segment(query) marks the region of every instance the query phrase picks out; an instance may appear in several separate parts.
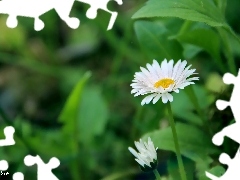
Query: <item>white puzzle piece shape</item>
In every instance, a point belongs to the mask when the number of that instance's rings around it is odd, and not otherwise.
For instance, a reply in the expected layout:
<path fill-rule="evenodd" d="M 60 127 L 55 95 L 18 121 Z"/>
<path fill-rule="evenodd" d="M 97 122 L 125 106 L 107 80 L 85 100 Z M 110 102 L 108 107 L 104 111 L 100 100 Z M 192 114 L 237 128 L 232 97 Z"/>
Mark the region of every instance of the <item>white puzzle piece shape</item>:
<path fill-rule="evenodd" d="M 235 76 L 229 73 L 224 74 L 223 79 L 224 83 L 227 84 L 234 84 L 233 93 L 232 91 L 231 97 L 229 101 L 219 100 L 216 101 L 216 105 L 219 110 L 225 110 L 229 105 L 232 111 L 235 121 L 236 122 L 224 128 L 213 136 L 212 141 L 215 145 L 219 146 L 223 144 L 224 140 L 224 137 L 228 137 L 239 144 L 240 144 L 240 113 L 239 109 L 240 101 L 239 103 L 240 89 L 240 70 L 239 68 L 238 74 L 239 75 L 235 77 Z M 240 178 L 240 173 L 239 169 L 240 165 L 240 148 L 239 148 L 234 158 L 232 160 L 226 153 L 222 153 L 219 158 L 219 161 L 223 164 L 229 165 L 228 166 L 228 168 L 224 175 L 220 176 L 222 177 L 217 177 L 213 175 L 208 172 L 205 172 L 207 177 L 213 180 L 239 180 Z"/>
<path fill-rule="evenodd" d="M 221 154 L 219 158 L 219 160 L 221 163 L 222 164 L 228 165 L 228 169 L 227 170 L 221 177 L 217 177 L 208 172 L 206 172 L 206 176 L 212 180 L 239 180 L 240 178 L 240 173 L 239 169 L 240 165 L 240 150 L 239 148 L 234 158 L 232 159 L 230 158 L 228 154 L 224 153 Z"/>
<path fill-rule="evenodd" d="M 60 180 L 52 173 L 52 169 L 53 169 L 57 168 L 60 164 L 60 161 L 55 157 L 51 158 L 49 162 L 46 165 L 38 155 L 34 157 L 35 156 L 28 155 L 24 158 L 24 162 L 26 166 L 31 166 L 35 164 L 37 164 L 37 179 L 40 180 Z"/>
<path fill-rule="evenodd" d="M 229 102 L 227 101 L 222 100 L 218 100 L 216 101 L 216 105 L 219 110 L 224 110 L 227 106 L 231 106 L 230 107 L 235 118 L 235 122 L 240 121 L 239 101 L 240 91 L 240 70 L 239 68 L 238 76 L 236 77 L 233 75 L 229 73 L 224 74 L 223 79 L 224 83 L 227 84 L 234 84 L 234 86 L 231 97 Z"/>
<path fill-rule="evenodd" d="M 44 27 L 44 22 L 38 18 L 40 17 L 40 16 L 53 9 L 55 9 L 61 19 L 67 23 L 69 27 L 75 29 L 79 26 L 80 22 L 77 18 L 70 18 L 69 15 L 73 5 L 74 1 L 75 0 L 62 0 L 61 3 L 59 1 L 55 0 L 1 0 L 0 3 L 0 14 L 8 14 L 9 16 L 6 23 L 9 28 L 13 28 L 17 27 L 18 23 L 17 17 L 19 16 L 33 18 L 34 20 L 34 29 L 37 31 L 42 30 Z"/>
<path fill-rule="evenodd" d="M 114 24 L 114 23 L 116 20 L 118 13 L 116 12 L 110 11 L 107 7 L 109 1 L 112 1 L 110 0 L 97 0 L 99 1 L 93 0 L 78 0 L 76 1 L 82 2 L 86 4 L 89 4 L 91 7 L 87 10 L 86 15 L 89 19 L 94 19 L 96 18 L 98 9 L 104 10 L 105 11 L 111 14 L 111 16 L 107 30 L 111 30 Z M 120 5 L 122 5 L 123 4 L 122 0 L 114 0 Z"/>
<path fill-rule="evenodd" d="M 62 20 L 66 22 L 66 23 L 70 28 L 74 29 L 78 28 L 80 24 L 80 19 L 73 17 L 69 17 L 71 11 L 75 0 L 64 0 L 58 1 L 60 0 L 0 0 L 0 14 L 5 14 L 9 15 L 6 23 L 9 28 L 13 28 L 17 27 L 18 23 L 17 17 L 19 16 L 33 18 L 34 20 L 34 30 L 38 31 L 42 30 L 45 26 L 43 21 L 40 18 L 40 16 L 53 9 L 54 9 Z M 118 13 L 111 11 L 107 8 L 107 5 L 110 0 L 77 0 L 77 1 L 85 3 L 91 6 L 86 14 L 89 19 L 93 19 L 96 18 L 98 9 L 101 9 L 111 14 L 111 18 L 108 26 L 108 30 L 112 29 L 114 23 L 117 17 Z M 120 5 L 123 3 L 122 0 L 114 0 Z"/>
<path fill-rule="evenodd" d="M 19 172 L 17 172 L 13 174 L 13 180 L 24 180 L 24 176 L 23 173 Z"/>
<path fill-rule="evenodd" d="M 1 160 L 0 163 L 0 171 L 6 171 L 8 168 L 8 162 L 5 160 Z"/>
<path fill-rule="evenodd" d="M 0 139 L 0 147 L 3 146 L 10 146 L 15 144 L 14 138 L 13 137 L 15 130 L 12 126 L 8 126 L 4 128 L 4 131 L 5 139 Z"/>

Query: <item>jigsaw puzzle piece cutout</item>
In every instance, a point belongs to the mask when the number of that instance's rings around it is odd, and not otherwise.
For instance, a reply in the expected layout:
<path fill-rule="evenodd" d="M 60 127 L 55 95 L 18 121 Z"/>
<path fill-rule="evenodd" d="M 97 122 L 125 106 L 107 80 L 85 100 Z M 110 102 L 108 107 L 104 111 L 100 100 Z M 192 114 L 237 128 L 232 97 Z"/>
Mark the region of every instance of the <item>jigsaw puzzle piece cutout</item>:
<path fill-rule="evenodd" d="M 224 83 L 229 84 L 234 84 L 234 86 L 232 94 L 229 102 L 222 100 L 218 100 L 216 101 L 216 105 L 219 110 L 223 110 L 227 108 L 227 106 L 230 106 L 231 109 L 236 122 L 222 129 L 221 131 L 214 135 L 213 139 L 212 140 L 214 144 L 219 146 L 223 143 L 224 139 L 224 136 L 226 136 L 239 143 L 240 145 L 240 138 L 239 134 L 240 124 L 240 113 L 238 105 L 239 101 L 238 99 L 240 91 L 240 68 L 237 77 L 229 73 L 224 74 L 223 79 Z"/>
<path fill-rule="evenodd" d="M 113 29 L 112 28 L 116 20 L 118 13 L 113 11 L 110 11 L 107 6 L 109 1 L 111 0 L 97 0 L 99 1 L 93 0 L 78 0 L 76 1 L 82 2 L 86 4 L 89 4 L 91 7 L 87 10 L 86 15 L 89 19 L 95 19 L 97 17 L 97 13 L 98 9 L 104 10 L 105 11 L 111 14 L 111 16 L 108 26 L 107 30 Z M 122 0 L 114 0 L 120 5 L 124 4 L 123 3 Z"/>
<path fill-rule="evenodd" d="M 4 0 L 0 1 L 0 13 L 4 14 L 8 14 L 9 16 L 6 23 L 9 28 L 13 28 L 17 27 L 18 23 L 17 17 L 19 16 L 26 17 L 34 18 L 34 28 L 37 32 L 41 30 L 45 27 L 44 23 L 39 17 L 52 9 L 55 9 L 61 19 L 66 22 L 68 26 L 74 29 L 75 29 L 79 26 L 80 22 L 77 18 L 72 17 L 72 18 L 69 17 L 74 1 L 75 0 L 65 0 L 60 2 L 56 0 L 20 0 Z"/>
<path fill-rule="evenodd" d="M 15 28 L 18 24 L 17 16 L 18 18 L 18 16 L 34 18 L 34 28 L 37 32 L 38 31 L 44 28 L 44 22 L 38 18 L 40 16 L 53 8 L 54 4 L 54 1 L 49 1 L 43 0 L 45 1 L 35 0 L 21 0 L 23 1 L 15 0 L 3 0 L 1 1 L 0 2 L 0 13 L 4 14 L 8 14 L 9 16 L 7 19 L 7 26 L 10 28 Z"/>
<path fill-rule="evenodd" d="M 221 163 L 222 164 L 228 165 L 228 169 L 226 171 L 221 177 L 217 177 L 211 174 L 212 173 L 205 172 L 206 176 L 211 179 L 214 180 L 239 180 L 240 178 L 240 173 L 239 169 L 240 165 L 240 150 L 239 148 L 234 158 L 232 160 L 229 155 L 225 153 L 222 153 L 219 158 L 219 160 Z"/>
<path fill-rule="evenodd" d="M 236 123 L 237 122 L 240 121 L 240 113 L 238 104 L 239 102 L 240 88 L 240 70 L 239 68 L 238 75 L 239 76 L 235 76 L 229 73 L 225 73 L 223 77 L 223 82 L 226 84 L 234 84 L 234 86 L 232 94 L 230 99 L 229 102 L 221 100 L 217 100 L 216 103 L 216 105 L 219 110 L 224 110 L 227 106 L 231 106 L 230 107 L 235 118 Z"/>
<path fill-rule="evenodd" d="M 224 128 L 219 132 L 214 135 L 212 139 L 212 141 L 215 145 L 219 146 L 223 144 L 224 138 L 225 136 L 228 137 L 236 142 L 240 144 L 240 135 L 239 137 L 240 124 L 238 123 L 234 123 Z"/>
<path fill-rule="evenodd" d="M 6 171 L 7 170 L 9 166 L 7 161 L 3 160 L 1 160 L 0 163 L 0 171 Z M 21 172 L 17 172 L 13 174 L 13 180 L 24 180 L 24 176 Z"/>
<path fill-rule="evenodd" d="M 8 168 L 8 162 L 5 160 L 1 160 L 0 163 L 0 171 L 6 171 Z"/>
<path fill-rule="evenodd" d="M 221 111 L 227 108 L 230 104 L 231 103 L 224 100 L 217 100 L 216 103 L 217 109 L 221 110 Z"/>
<path fill-rule="evenodd" d="M 17 27 L 18 23 L 17 16 L 12 15 L 8 15 L 10 16 L 8 17 L 6 23 L 9 28 L 13 28 Z"/>
<path fill-rule="evenodd" d="M 232 94 L 229 102 L 222 100 L 220 100 L 216 101 L 216 105 L 219 110 L 223 110 L 227 108 L 229 105 L 235 118 L 235 123 L 232 124 L 224 128 L 219 132 L 214 135 L 212 141 L 215 145 L 219 146 L 223 144 L 224 138 L 225 136 L 228 137 L 233 140 L 239 144 L 240 144 L 240 138 L 239 134 L 240 126 L 240 113 L 238 105 L 239 101 L 238 98 L 240 94 L 240 70 L 239 68 L 238 75 L 239 76 L 235 76 L 229 73 L 224 74 L 223 79 L 224 83 L 227 84 L 234 84 L 234 86 Z M 240 165 L 240 148 L 238 148 L 237 152 L 234 158 L 232 160 L 229 155 L 225 153 L 222 153 L 219 158 L 219 161 L 223 164 L 229 165 L 228 166 L 228 168 L 226 172 L 220 177 L 215 177 L 217 176 L 210 174 L 212 173 L 205 172 L 206 176 L 211 179 L 214 180 L 239 180 L 240 178 L 240 173 L 239 169 Z"/>
<path fill-rule="evenodd" d="M 3 160 L 1 160 L 0 163 L 0 171 L 6 171 L 7 170 L 9 166 L 7 161 Z M 17 172 L 13 174 L 13 180 L 24 180 L 24 176 L 21 172 Z M 9 174 L 8 171 L 7 174 Z M 6 175 L 5 173 L 4 175 Z"/>
<path fill-rule="evenodd" d="M 4 128 L 4 131 L 5 139 L 0 139 L 0 147 L 3 146 L 10 146 L 15 144 L 15 141 L 13 137 L 14 135 L 15 130 L 12 126 L 8 126 Z"/>
<path fill-rule="evenodd" d="M 223 77 L 223 81 L 224 83 L 229 85 L 230 84 L 235 84 L 237 81 L 237 77 L 230 73 L 225 73 Z"/>
<path fill-rule="evenodd" d="M 205 170 L 205 175 L 212 180 L 220 180 L 220 178 L 206 171 Z"/>
<path fill-rule="evenodd" d="M 55 157 L 51 158 L 49 162 L 46 165 L 38 155 L 34 157 L 35 156 L 27 155 L 24 159 L 24 161 L 25 165 L 30 166 L 37 164 L 37 176 L 38 180 L 60 180 L 52 173 L 52 169 L 53 169 L 57 168 L 60 164 L 60 161 L 56 158 Z"/>
<path fill-rule="evenodd" d="M 23 173 L 19 172 L 17 172 L 13 174 L 13 180 L 24 180 L 24 176 Z"/>
<path fill-rule="evenodd" d="M 61 3 L 59 3 L 59 0 L 55 5 L 55 9 L 61 19 L 66 22 L 66 23 L 69 27 L 73 29 L 77 29 L 78 28 L 80 24 L 80 20 L 79 19 L 74 17 L 70 17 L 70 13 L 75 1 L 76 0 L 64 0 L 66 1 L 61 1 Z"/>

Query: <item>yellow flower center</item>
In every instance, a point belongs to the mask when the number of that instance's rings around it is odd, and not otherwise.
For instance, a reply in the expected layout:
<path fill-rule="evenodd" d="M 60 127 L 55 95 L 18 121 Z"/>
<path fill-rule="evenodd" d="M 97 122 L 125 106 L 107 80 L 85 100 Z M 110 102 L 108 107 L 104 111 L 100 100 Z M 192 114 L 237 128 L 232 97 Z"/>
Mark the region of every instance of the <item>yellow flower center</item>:
<path fill-rule="evenodd" d="M 173 85 L 175 81 L 171 79 L 167 78 L 163 78 L 165 79 L 162 79 L 158 81 L 154 84 L 155 89 L 156 88 L 160 87 L 160 86 L 164 88 L 168 88 L 172 83 Z"/>

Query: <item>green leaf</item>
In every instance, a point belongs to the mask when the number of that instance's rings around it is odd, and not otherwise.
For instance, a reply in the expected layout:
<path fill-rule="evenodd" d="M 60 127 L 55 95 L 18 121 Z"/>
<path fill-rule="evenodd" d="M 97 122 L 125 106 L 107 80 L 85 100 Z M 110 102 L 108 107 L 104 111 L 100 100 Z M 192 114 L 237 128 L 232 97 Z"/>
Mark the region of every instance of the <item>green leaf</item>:
<path fill-rule="evenodd" d="M 60 130 L 45 130 L 37 128 L 35 128 L 35 134 L 31 136 L 28 138 L 31 144 L 34 148 L 38 150 L 38 153 L 40 153 L 46 157 L 50 157 L 54 156 L 60 158 L 62 158 L 69 157 L 69 156 L 71 149 L 69 145 L 68 144 L 68 137 L 63 134 Z M 44 143 L 44 147 L 43 149 L 43 145 Z M 47 152 L 46 150 L 47 148 Z"/>
<path fill-rule="evenodd" d="M 14 50 L 14 51 L 19 52 L 22 54 L 27 48 L 26 49 L 27 40 L 26 42 L 27 37 L 26 30 L 24 27 L 23 28 L 19 22 L 18 28 L 11 29 L 6 26 L 6 19 L 4 18 L 0 18 L 1 34 L 0 38 L 0 42 L 1 50 L 8 51 Z"/>
<path fill-rule="evenodd" d="M 168 158 L 167 164 L 167 168 L 169 173 L 172 178 L 172 179 L 177 180 L 181 180 L 181 176 L 179 170 L 178 162 L 177 161 L 176 157 L 175 155 L 173 159 L 173 157 L 169 159 Z M 186 173 L 187 179 L 188 180 L 192 180 L 194 179 L 195 169 L 195 163 L 192 161 L 186 158 L 183 158 L 184 168 Z"/>
<path fill-rule="evenodd" d="M 108 176 L 103 178 L 102 180 L 119 180 L 125 178 L 125 177 L 134 175 L 138 173 L 139 173 L 139 169 L 129 169 L 125 170 L 121 172 L 116 172 Z"/>
<path fill-rule="evenodd" d="M 68 98 L 66 103 L 59 117 L 59 121 L 63 123 L 64 123 L 64 131 L 68 133 L 71 133 L 75 128 L 77 123 L 80 100 L 82 96 L 82 91 L 86 82 L 89 78 L 90 77 L 90 73 L 88 71 L 79 81 L 73 90 Z"/>
<path fill-rule="evenodd" d="M 202 122 L 201 118 L 193 111 L 195 110 L 194 105 L 187 95 L 186 89 L 191 87 L 186 87 L 185 91 L 184 90 L 185 93 L 174 93 L 173 95 L 174 97 L 174 101 L 171 103 L 172 107 L 173 114 L 177 117 L 192 123 L 196 125 L 201 126 L 203 122 Z M 192 87 L 194 90 L 194 91 L 197 95 L 197 99 L 201 108 L 201 109 L 205 109 L 210 105 L 211 101 L 210 97 L 206 95 L 208 94 L 207 93 L 206 89 L 201 86 L 197 85 L 195 85 Z M 182 102 L 184 102 L 184 106 L 183 104 Z"/>
<path fill-rule="evenodd" d="M 193 59 L 193 57 L 195 57 L 198 53 L 202 51 L 202 48 L 199 47 L 191 44 L 182 44 L 182 45 L 184 49 L 183 53 L 184 59 Z"/>
<path fill-rule="evenodd" d="M 138 18 L 165 17 L 175 17 L 183 19 L 192 21 L 203 22 L 211 26 L 218 27 L 222 26 L 227 27 L 224 17 L 219 9 L 215 6 L 213 2 L 209 0 L 155 0 L 149 0 L 144 7 L 143 7 L 138 11 L 134 14 L 132 18 Z"/>
<path fill-rule="evenodd" d="M 62 131 L 65 136 L 64 138 L 68 138 L 68 141 L 64 141 L 66 142 L 65 147 L 70 147 L 69 154 L 71 154 L 71 156 L 76 156 L 79 152 L 79 146 L 78 137 L 80 132 L 79 131 L 78 127 L 79 119 L 78 120 L 80 103 L 82 99 L 82 92 L 85 85 L 90 76 L 90 72 L 87 72 L 77 84 L 74 88 L 67 100 L 67 101 L 59 117 L 59 121 L 63 123 L 64 125 L 62 129 Z M 71 172 L 73 179 L 81 179 L 80 176 L 79 158 L 77 156 L 71 163 Z"/>
<path fill-rule="evenodd" d="M 104 131 L 108 116 L 108 109 L 106 104 L 104 100 L 98 87 L 93 87 L 89 88 L 84 86 L 86 82 L 90 75 L 89 73 L 86 73 L 82 79 L 78 83 L 70 95 L 62 112 L 59 118 L 60 122 L 64 123 L 63 131 L 68 134 L 72 134 L 72 135 L 83 143 L 87 143 L 92 142 L 94 136 L 102 134 Z"/>
<path fill-rule="evenodd" d="M 209 157 L 205 159 L 201 159 L 203 160 L 201 161 L 196 162 L 196 171 L 197 169 L 196 176 L 197 176 L 199 180 L 209 180 L 208 176 L 207 178 L 205 173 L 207 169 L 209 169 L 211 163 L 213 163 L 213 160 Z"/>
<path fill-rule="evenodd" d="M 225 13 L 225 12 L 227 5 L 227 0 L 215 0 L 217 5 L 219 8 L 219 10 L 220 8 L 222 12 Z"/>
<path fill-rule="evenodd" d="M 221 177 L 225 172 L 225 170 L 222 166 L 218 165 L 212 168 L 208 171 L 206 171 L 207 166 L 205 169 L 202 173 L 197 173 L 198 179 L 201 180 L 209 180 L 208 176 L 207 178 L 205 173 L 208 172 L 217 177 Z"/>
<path fill-rule="evenodd" d="M 205 85 L 208 90 L 213 92 L 220 93 L 224 91 L 227 87 L 228 86 L 224 83 L 223 82 L 222 77 L 217 73 L 210 73 L 207 78 L 206 81 Z"/>
<path fill-rule="evenodd" d="M 88 143 L 93 141 L 94 136 L 102 134 L 104 131 L 105 127 L 108 117 L 108 108 L 106 103 L 103 98 L 101 93 L 100 88 L 96 87 L 89 87 L 91 88 L 87 88 L 83 91 L 83 95 L 79 109 L 78 118 L 79 140 L 80 138 L 81 142 Z"/>
<path fill-rule="evenodd" d="M 178 35 L 177 38 L 179 40 L 183 42 L 193 44 L 203 48 L 205 50 L 209 53 L 215 58 L 220 58 L 220 39 L 217 33 L 210 29 L 194 29 L 194 30 L 186 32 L 186 33 Z"/>
<path fill-rule="evenodd" d="M 147 51 L 146 52 L 150 57 L 150 59 L 155 59 L 162 60 L 166 58 L 169 59 L 180 59 L 182 56 L 182 48 L 180 44 L 174 39 L 171 40 L 167 38 L 170 36 L 170 35 L 168 31 L 164 25 L 160 22 L 139 21 L 135 22 L 134 27 L 137 37 L 143 50 Z"/>
<path fill-rule="evenodd" d="M 225 172 L 225 170 L 222 166 L 218 165 L 214 167 L 209 170 L 208 172 L 218 177 L 222 176 Z"/>
<path fill-rule="evenodd" d="M 176 129 L 178 137 L 181 154 L 196 162 L 201 161 L 205 159 L 208 159 L 208 155 L 214 153 L 218 152 L 218 151 L 213 145 L 211 141 L 211 137 L 207 136 L 204 132 L 194 126 L 181 123 L 177 123 L 176 125 Z M 157 148 L 164 150 L 169 150 L 175 152 L 175 147 L 172 134 L 172 131 L 170 127 L 167 127 L 167 128 L 148 133 L 144 135 L 143 139 L 147 139 L 148 137 L 152 137 L 151 138 Z"/>
<path fill-rule="evenodd" d="M 220 38 L 217 33 L 210 29 L 195 29 L 185 33 L 179 34 L 177 37 L 178 40 L 182 42 L 187 43 L 198 46 L 207 51 L 212 57 L 221 70 L 225 72 L 225 68 L 221 60 L 220 53 Z"/>

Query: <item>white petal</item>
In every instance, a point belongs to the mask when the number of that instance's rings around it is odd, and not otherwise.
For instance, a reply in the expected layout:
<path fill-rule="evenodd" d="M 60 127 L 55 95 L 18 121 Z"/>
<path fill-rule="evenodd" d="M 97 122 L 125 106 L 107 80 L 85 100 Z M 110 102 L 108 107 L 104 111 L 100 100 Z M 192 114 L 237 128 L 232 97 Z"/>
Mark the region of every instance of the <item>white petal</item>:
<path fill-rule="evenodd" d="M 143 106 L 145 104 L 149 104 L 150 102 L 153 98 L 154 96 L 155 98 L 156 94 L 152 94 L 148 96 L 147 96 L 142 100 L 141 105 Z"/>
<path fill-rule="evenodd" d="M 168 101 L 168 98 L 165 92 L 163 95 L 162 93 L 162 101 L 165 105 Z"/>
<path fill-rule="evenodd" d="M 169 101 L 172 102 L 173 100 L 173 96 L 171 94 L 167 93 L 166 94 L 166 95 Z"/>
<path fill-rule="evenodd" d="M 181 89 L 185 89 L 184 88 L 194 82 L 185 82 L 183 83 L 178 85 L 177 88 Z"/>
<path fill-rule="evenodd" d="M 169 61 L 168 66 L 168 73 L 167 77 L 171 77 L 172 75 L 173 70 L 173 66 L 174 62 L 173 59 Z"/>
<path fill-rule="evenodd" d="M 172 78 L 173 79 L 175 80 L 176 78 L 177 73 L 180 65 L 181 65 L 181 60 L 179 60 L 175 65 L 173 69 Z"/>
<path fill-rule="evenodd" d="M 156 152 L 155 151 L 154 145 L 150 137 L 148 137 L 148 147 L 152 152 Z"/>
<path fill-rule="evenodd" d="M 154 97 L 153 101 L 152 101 L 154 105 L 162 96 L 162 94 L 159 94 L 155 97 Z"/>
<path fill-rule="evenodd" d="M 150 74 L 148 70 L 142 67 L 140 67 L 141 70 L 146 77 L 150 76 Z"/>
<path fill-rule="evenodd" d="M 142 160 L 136 159 L 135 159 L 143 168 L 145 164 Z"/>
<path fill-rule="evenodd" d="M 131 92 L 131 94 L 133 94 L 139 91 L 136 89 L 132 89 Z"/>
<path fill-rule="evenodd" d="M 174 92 L 179 93 L 179 89 L 175 89 Z"/>
<path fill-rule="evenodd" d="M 152 77 L 154 81 L 157 81 L 158 80 L 158 76 L 154 68 L 149 64 L 147 64 L 147 67 L 151 75 L 151 79 Z"/>
<path fill-rule="evenodd" d="M 152 80 L 151 74 L 148 70 L 142 67 L 140 67 L 141 70 L 146 77 L 145 80 L 145 82 L 149 82 L 153 83 L 153 78 Z"/>
<path fill-rule="evenodd" d="M 132 148 L 130 147 L 128 147 L 128 149 L 137 159 L 139 157 L 138 153 Z"/>
<path fill-rule="evenodd" d="M 154 59 L 153 62 L 153 66 L 158 75 L 158 78 L 163 77 L 163 72 L 162 74 L 161 68 L 158 62 Z"/>
<path fill-rule="evenodd" d="M 167 59 L 164 59 L 161 64 L 161 68 L 163 76 L 166 77 L 168 76 L 168 66 Z"/>
<path fill-rule="evenodd" d="M 187 65 L 187 61 L 185 60 L 183 61 L 182 61 L 178 69 L 176 74 L 175 79 L 178 80 L 182 73 L 186 65 Z"/>
<path fill-rule="evenodd" d="M 144 154 L 140 154 L 140 160 L 141 160 L 147 165 L 150 167 L 151 167 L 150 164 L 148 157 L 147 159 L 146 156 Z"/>
<path fill-rule="evenodd" d="M 141 154 L 141 150 L 142 152 L 145 148 L 145 147 L 143 143 L 142 141 L 141 143 L 141 138 L 139 142 L 136 141 L 134 142 L 136 147 Z"/>
<path fill-rule="evenodd" d="M 199 80 L 199 77 L 193 77 L 188 79 L 186 80 L 188 81 Z"/>

